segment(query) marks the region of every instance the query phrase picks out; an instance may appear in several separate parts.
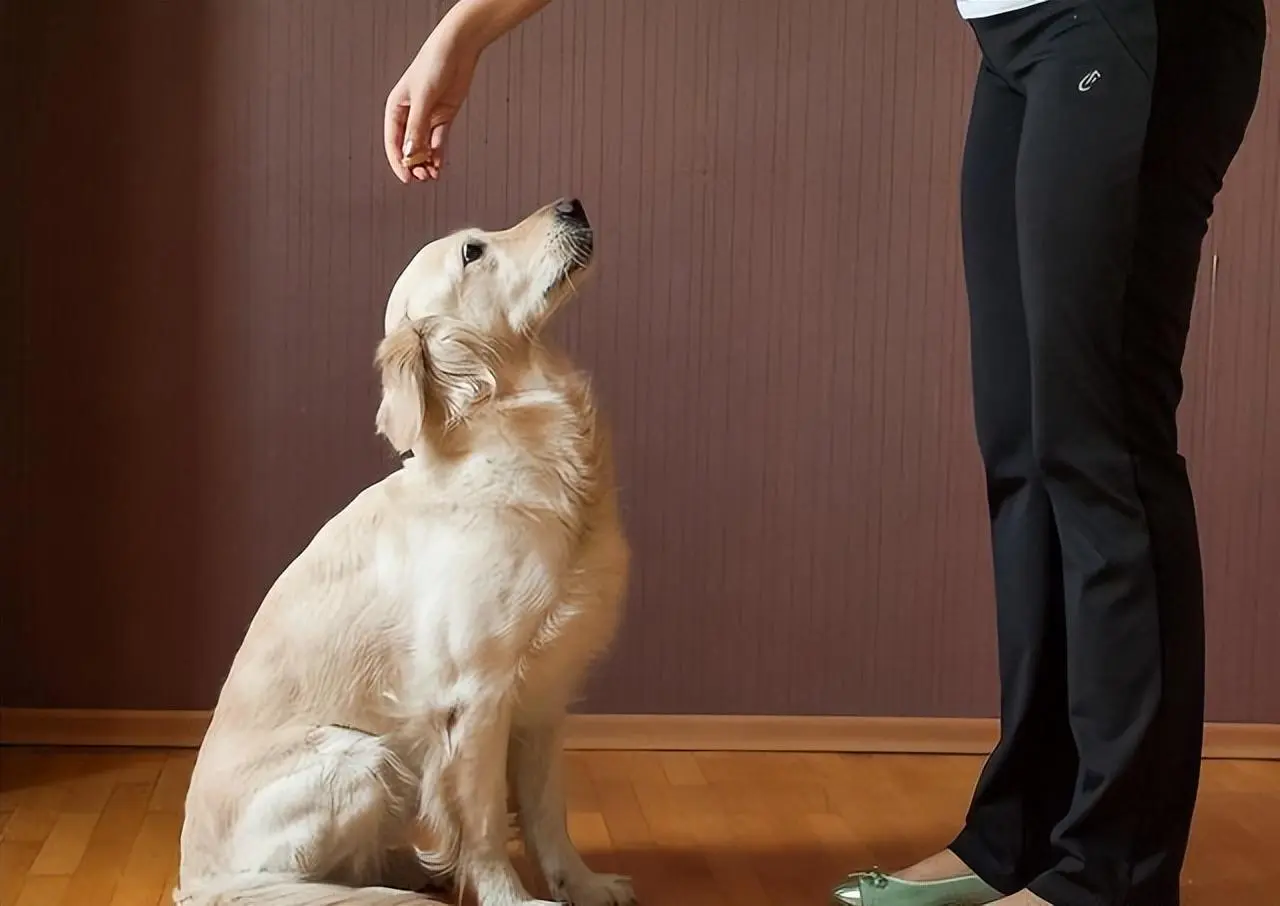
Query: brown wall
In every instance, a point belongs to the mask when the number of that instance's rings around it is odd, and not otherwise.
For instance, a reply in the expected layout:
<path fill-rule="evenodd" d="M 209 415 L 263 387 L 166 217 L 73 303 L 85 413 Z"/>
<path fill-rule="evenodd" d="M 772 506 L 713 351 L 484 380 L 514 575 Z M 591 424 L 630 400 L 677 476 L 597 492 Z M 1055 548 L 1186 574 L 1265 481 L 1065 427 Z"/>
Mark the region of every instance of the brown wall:
<path fill-rule="evenodd" d="M 967 31 L 944 0 L 631 0 L 562 0 L 486 58 L 439 187 L 400 188 L 380 155 L 382 99 L 442 5 L 424 0 L 130 0 L 29 3 L 4 4 L 5 158 L 4 278 L 4 612 L 0 691 L 9 706 L 207 707 L 261 593 L 325 518 L 394 463 L 371 430 L 377 390 L 370 362 L 387 288 L 409 256 L 426 238 L 466 223 L 501 225 L 562 192 L 580 193 L 598 225 L 604 268 L 558 331 L 597 379 L 616 429 L 637 568 L 623 640 L 594 683 L 589 707 L 612 711 L 987 715 L 994 712 L 993 628 L 983 496 L 971 424 L 955 186 L 975 51 Z M 1280 65 L 1272 52 L 1259 113 L 1214 221 L 1188 371 L 1185 439 L 1202 508 L 1210 603 L 1211 718 L 1280 722 L 1280 254 Z"/>

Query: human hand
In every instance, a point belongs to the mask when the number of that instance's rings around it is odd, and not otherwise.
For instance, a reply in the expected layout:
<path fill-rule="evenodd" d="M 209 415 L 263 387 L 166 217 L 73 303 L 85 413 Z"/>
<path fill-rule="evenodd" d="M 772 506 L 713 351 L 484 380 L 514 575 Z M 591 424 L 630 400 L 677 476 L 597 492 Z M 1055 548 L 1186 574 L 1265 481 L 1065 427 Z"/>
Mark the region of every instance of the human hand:
<path fill-rule="evenodd" d="M 483 45 L 467 38 L 465 31 L 456 27 L 446 18 L 431 34 L 387 98 L 384 116 L 384 142 L 388 162 L 402 183 L 439 179 L 449 130 L 467 95 Z"/>
<path fill-rule="evenodd" d="M 464 102 L 483 49 L 548 4 L 551 0 L 460 0 L 442 18 L 387 99 L 384 118 L 384 140 L 388 162 L 402 182 L 439 178 L 450 128 Z"/>

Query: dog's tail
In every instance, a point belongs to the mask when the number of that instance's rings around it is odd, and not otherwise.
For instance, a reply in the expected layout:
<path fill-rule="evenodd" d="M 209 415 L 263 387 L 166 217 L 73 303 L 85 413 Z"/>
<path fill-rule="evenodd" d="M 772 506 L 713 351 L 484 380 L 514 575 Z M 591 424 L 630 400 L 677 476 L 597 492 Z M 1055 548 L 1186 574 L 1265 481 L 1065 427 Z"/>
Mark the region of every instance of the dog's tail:
<path fill-rule="evenodd" d="M 249 875 L 212 880 L 172 892 L 175 906 L 448 906 L 443 902 L 421 894 L 385 887 L 354 888 L 328 883 L 315 883 L 293 878 L 283 878 L 265 875 Z"/>

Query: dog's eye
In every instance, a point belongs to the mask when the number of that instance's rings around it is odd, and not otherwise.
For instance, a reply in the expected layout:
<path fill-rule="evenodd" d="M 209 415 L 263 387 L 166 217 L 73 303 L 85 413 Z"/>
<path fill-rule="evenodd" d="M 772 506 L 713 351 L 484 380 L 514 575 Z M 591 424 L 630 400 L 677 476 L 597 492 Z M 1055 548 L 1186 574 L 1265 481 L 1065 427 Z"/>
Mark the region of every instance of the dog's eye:
<path fill-rule="evenodd" d="M 483 256 L 485 249 L 484 245 L 478 242 L 465 242 L 462 247 L 462 258 L 464 266 L 468 265 L 478 260 Z"/>

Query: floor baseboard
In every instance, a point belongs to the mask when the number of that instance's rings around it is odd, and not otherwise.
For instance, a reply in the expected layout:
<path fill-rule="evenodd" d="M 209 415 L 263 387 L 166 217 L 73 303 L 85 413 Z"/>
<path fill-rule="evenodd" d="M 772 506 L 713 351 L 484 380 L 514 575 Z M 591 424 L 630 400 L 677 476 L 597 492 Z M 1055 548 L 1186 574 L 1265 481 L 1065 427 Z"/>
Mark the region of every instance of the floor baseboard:
<path fill-rule="evenodd" d="M 990 719 L 955 718 L 687 715 L 581 715 L 570 715 L 565 747 L 578 751 L 603 750 L 967 754 L 986 755 L 997 740 L 997 723 Z M 151 711 L 0 708 L 0 745 L 96 746 L 192 748 L 199 746 L 210 718 L 207 711 Z M 1280 724 L 1208 723 L 1205 728 L 1204 756 L 1210 759 L 1280 760 Z"/>

